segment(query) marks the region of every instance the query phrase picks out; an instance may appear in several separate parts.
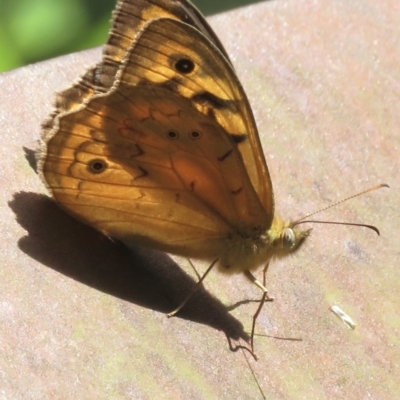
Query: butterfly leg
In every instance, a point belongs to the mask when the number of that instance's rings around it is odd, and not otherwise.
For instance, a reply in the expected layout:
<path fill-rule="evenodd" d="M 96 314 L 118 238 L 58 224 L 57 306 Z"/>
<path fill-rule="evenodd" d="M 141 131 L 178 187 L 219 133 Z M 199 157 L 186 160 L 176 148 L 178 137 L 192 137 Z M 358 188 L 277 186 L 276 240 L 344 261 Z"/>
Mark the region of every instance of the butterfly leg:
<path fill-rule="evenodd" d="M 197 270 L 194 264 L 191 260 L 190 258 L 187 258 L 188 261 L 195 273 L 198 279 L 201 280 L 201 276 Z"/>
<path fill-rule="evenodd" d="M 205 278 L 214 266 L 217 263 L 218 259 L 215 259 L 211 264 L 203 275 L 192 289 L 187 296 L 183 301 L 176 309 L 166 315 L 169 317 L 171 317 L 175 315 L 181 310 L 196 291 L 202 283 Z"/>
<path fill-rule="evenodd" d="M 246 271 L 244 272 L 247 278 L 250 280 L 263 291 L 263 295 L 261 299 L 260 303 L 253 317 L 252 327 L 251 334 L 251 349 L 253 353 L 254 351 L 254 341 L 255 327 L 256 321 L 262 309 L 265 302 L 268 301 L 273 301 L 273 298 L 269 297 L 268 295 L 268 291 L 265 286 L 265 277 L 267 269 L 269 264 L 267 264 L 264 269 L 264 276 L 263 278 L 264 284 L 262 283 L 256 278 L 254 276 L 250 271 Z"/>
<path fill-rule="evenodd" d="M 269 261 L 265 266 L 263 270 L 263 285 L 265 288 L 266 284 L 266 276 L 269 266 Z"/>

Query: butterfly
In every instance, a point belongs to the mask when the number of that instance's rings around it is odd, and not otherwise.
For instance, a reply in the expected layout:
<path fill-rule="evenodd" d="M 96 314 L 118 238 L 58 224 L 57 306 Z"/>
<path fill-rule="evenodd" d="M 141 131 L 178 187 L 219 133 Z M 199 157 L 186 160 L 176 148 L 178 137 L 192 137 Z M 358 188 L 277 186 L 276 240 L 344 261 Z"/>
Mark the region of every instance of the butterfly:
<path fill-rule="evenodd" d="M 271 259 L 284 256 L 297 250 L 311 231 L 297 229 L 297 222 L 284 221 L 275 214 L 273 188 L 250 105 L 226 51 L 200 12 L 188 0 L 119 0 L 114 13 L 111 33 L 103 52 L 102 61 L 84 74 L 80 81 L 57 96 L 56 110 L 43 125 L 41 149 L 38 155 L 39 174 L 55 200 L 64 210 L 108 236 L 129 245 L 140 245 L 193 259 L 207 260 L 211 264 L 203 278 L 215 264 L 225 274 L 242 273 L 263 291 L 262 301 L 253 319 L 251 340 L 252 350 L 255 322 L 265 300 L 270 300 L 265 284 L 254 278 L 253 271 L 261 267 L 266 270 Z M 188 300 L 189 296 L 171 315 L 177 312 Z"/>

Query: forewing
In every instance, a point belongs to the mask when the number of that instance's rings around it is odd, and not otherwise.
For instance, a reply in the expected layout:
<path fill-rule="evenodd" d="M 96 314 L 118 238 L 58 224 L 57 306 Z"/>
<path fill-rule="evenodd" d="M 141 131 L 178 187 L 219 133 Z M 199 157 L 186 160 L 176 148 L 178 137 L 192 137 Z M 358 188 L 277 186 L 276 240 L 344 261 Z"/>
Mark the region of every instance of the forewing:
<path fill-rule="evenodd" d="M 234 71 L 217 47 L 200 32 L 191 26 L 175 20 L 165 19 L 159 19 L 151 22 L 136 41 L 134 47 L 124 62 L 124 66 L 117 77 L 126 84 L 132 86 L 151 83 L 169 90 L 186 98 L 202 113 L 215 120 L 236 143 L 255 191 L 258 195 L 268 217 L 267 228 L 273 220 L 274 206 L 272 186 L 259 138 L 253 115 L 244 91 Z M 193 63 L 194 67 L 190 73 L 186 73 L 179 69 L 179 62 L 183 60 L 188 60 Z"/>

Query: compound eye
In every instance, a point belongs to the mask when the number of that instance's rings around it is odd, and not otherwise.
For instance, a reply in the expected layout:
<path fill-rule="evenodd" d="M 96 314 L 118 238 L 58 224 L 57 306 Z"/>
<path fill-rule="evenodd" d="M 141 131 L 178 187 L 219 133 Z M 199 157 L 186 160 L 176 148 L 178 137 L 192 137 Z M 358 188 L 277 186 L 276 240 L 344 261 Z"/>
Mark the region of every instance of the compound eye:
<path fill-rule="evenodd" d="M 283 233 L 282 240 L 283 247 L 286 248 L 290 249 L 294 247 L 296 243 L 296 237 L 294 232 L 292 228 L 286 228 Z"/>

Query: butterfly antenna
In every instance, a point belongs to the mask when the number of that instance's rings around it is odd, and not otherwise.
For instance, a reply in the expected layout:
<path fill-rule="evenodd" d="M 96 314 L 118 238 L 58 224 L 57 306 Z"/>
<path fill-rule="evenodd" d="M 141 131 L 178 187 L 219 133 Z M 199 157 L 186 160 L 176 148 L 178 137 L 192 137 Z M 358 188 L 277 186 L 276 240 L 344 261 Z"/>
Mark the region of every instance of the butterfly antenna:
<path fill-rule="evenodd" d="M 344 225 L 365 227 L 375 231 L 379 236 L 380 234 L 379 230 L 375 226 L 371 225 L 354 223 L 342 222 L 321 221 L 317 220 L 309 220 L 308 218 L 319 213 L 336 206 L 342 203 L 354 198 L 365 194 L 372 191 L 385 187 L 389 188 L 389 184 L 379 184 L 365 190 L 349 197 L 343 199 L 334 203 L 315 212 L 309 214 L 303 217 L 296 221 L 292 225 L 293 227 L 302 223 L 310 223 L 331 224 Z"/>

